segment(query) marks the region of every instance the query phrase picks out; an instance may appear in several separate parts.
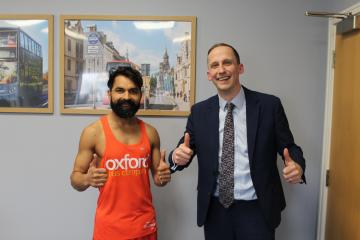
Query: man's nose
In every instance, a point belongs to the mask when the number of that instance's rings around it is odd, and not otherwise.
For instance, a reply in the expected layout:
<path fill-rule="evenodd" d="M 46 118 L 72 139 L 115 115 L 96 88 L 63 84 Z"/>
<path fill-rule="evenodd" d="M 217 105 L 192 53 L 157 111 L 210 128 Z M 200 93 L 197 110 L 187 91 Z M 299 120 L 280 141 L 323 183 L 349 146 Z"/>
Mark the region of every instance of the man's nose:
<path fill-rule="evenodd" d="M 225 69 L 223 65 L 219 65 L 218 71 L 220 72 L 218 73 L 222 73 L 225 72 Z"/>
<path fill-rule="evenodd" d="M 130 96 L 128 91 L 125 91 L 123 95 L 123 98 L 126 100 L 128 100 Z"/>

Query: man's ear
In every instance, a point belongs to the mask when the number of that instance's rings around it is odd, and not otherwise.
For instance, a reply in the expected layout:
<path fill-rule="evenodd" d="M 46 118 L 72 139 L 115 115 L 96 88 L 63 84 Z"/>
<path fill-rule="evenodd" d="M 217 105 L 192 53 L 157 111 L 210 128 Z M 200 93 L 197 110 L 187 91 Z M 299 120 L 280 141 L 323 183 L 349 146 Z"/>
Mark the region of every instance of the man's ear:
<path fill-rule="evenodd" d="M 207 71 L 207 76 L 209 81 L 211 81 L 211 79 L 209 71 Z"/>
<path fill-rule="evenodd" d="M 244 72 L 244 65 L 240 63 L 239 66 L 239 74 L 243 74 Z"/>

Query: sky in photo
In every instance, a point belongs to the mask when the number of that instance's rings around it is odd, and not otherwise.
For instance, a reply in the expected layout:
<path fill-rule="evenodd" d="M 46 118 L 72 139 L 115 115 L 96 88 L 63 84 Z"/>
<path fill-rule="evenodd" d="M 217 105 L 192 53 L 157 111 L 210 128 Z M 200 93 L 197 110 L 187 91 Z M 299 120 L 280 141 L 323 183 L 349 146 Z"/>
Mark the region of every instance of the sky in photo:
<path fill-rule="evenodd" d="M 96 25 L 98 32 L 103 32 L 107 37 L 107 41 L 111 41 L 122 56 L 126 56 L 128 52 L 129 60 L 139 65 L 146 63 L 150 64 L 151 72 L 157 72 L 159 68 L 159 64 L 162 60 L 166 49 L 169 56 L 170 66 L 175 66 L 176 57 L 179 53 L 181 45 L 181 42 L 175 40 L 184 37 L 186 32 L 190 34 L 191 32 L 191 22 L 174 22 L 173 28 L 159 29 L 139 29 L 135 27 L 136 21 L 104 21 L 100 20 L 92 21 L 83 21 L 81 22 L 85 32 L 87 32 L 89 26 Z M 138 21 L 137 22 L 143 23 L 147 21 Z"/>

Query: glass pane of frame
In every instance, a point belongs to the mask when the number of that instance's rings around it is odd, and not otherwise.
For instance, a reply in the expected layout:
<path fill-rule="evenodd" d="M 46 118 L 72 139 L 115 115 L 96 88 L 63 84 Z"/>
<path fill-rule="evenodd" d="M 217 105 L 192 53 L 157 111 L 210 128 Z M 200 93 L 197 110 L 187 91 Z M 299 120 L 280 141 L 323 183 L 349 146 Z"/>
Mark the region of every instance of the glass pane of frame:
<path fill-rule="evenodd" d="M 142 91 L 141 107 L 137 115 L 187 116 L 195 99 L 195 57 L 196 17 L 159 17 L 133 16 L 129 17 L 109 16 L 61 16 L 60 21 L 60 77 L 61 81 L 60 88 L 60 98 L 61 113 L 68 114 L 104 114 L 110 110 L 107 83 L 110 71 L 120 66 L 135 68 L 142 73 L 144 83 Z"/>
<path fill-rule="evenodd" d="M 53 113 L 53 16 L 49 15 L 0 15 L 0 112 L 18 112 L 41 113 Z"/>

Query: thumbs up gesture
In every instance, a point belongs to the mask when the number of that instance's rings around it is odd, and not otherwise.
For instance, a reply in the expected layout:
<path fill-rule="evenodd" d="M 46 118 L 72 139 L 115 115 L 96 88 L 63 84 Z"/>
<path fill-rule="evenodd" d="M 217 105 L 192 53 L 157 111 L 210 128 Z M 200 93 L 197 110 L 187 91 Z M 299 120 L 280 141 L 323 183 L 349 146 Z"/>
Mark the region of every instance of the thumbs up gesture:
<path fill-rule="evenodd" d="M 189 133 L 185 133 L 184 138 L 184 143 L 180 144 L 179 147 L 174 150 L 172 157 L 173 162 L 178 165 L 183 166 L 181 165 L 186 165 L 189 161 L 193 154 L 193 152 L 191 148 L 190 147 L 190 137 Z"/>
<path fill-rule="evenodd" d="M 297 183 L 301 182 L 301 178 L 303 174 L 303 171 L 300 165 L 295 162 L 290 156 L 289 152 L 287 148 L 285 148 L 283 154 L 285 165 L 284 169 L 283 170 L 283 176 L 286 182 L 294 184 Z"/>
<path fill-rule="evenodd" d="M 165 152 L 163 149 L 160 153 L 160 160 L 158 166 L 156 170 L 155 184 L 159 186 L 163 186 L 167 184 L 171 179 L 171 175 L 169 166 L 165 161 Z"/>
<path fill-rule="evenodd" d="M 96 188 L 104 186 L 108 176 L 107 175 L 106 169 L 102 168 L 97 168 L 97 164 L 99 161 L 99 159 L 97 155 L 95 154 L 93 154 L 93 158 L 91 162 L 87 173 L 86 176 L 87 183 L 91 186 Z"/>

